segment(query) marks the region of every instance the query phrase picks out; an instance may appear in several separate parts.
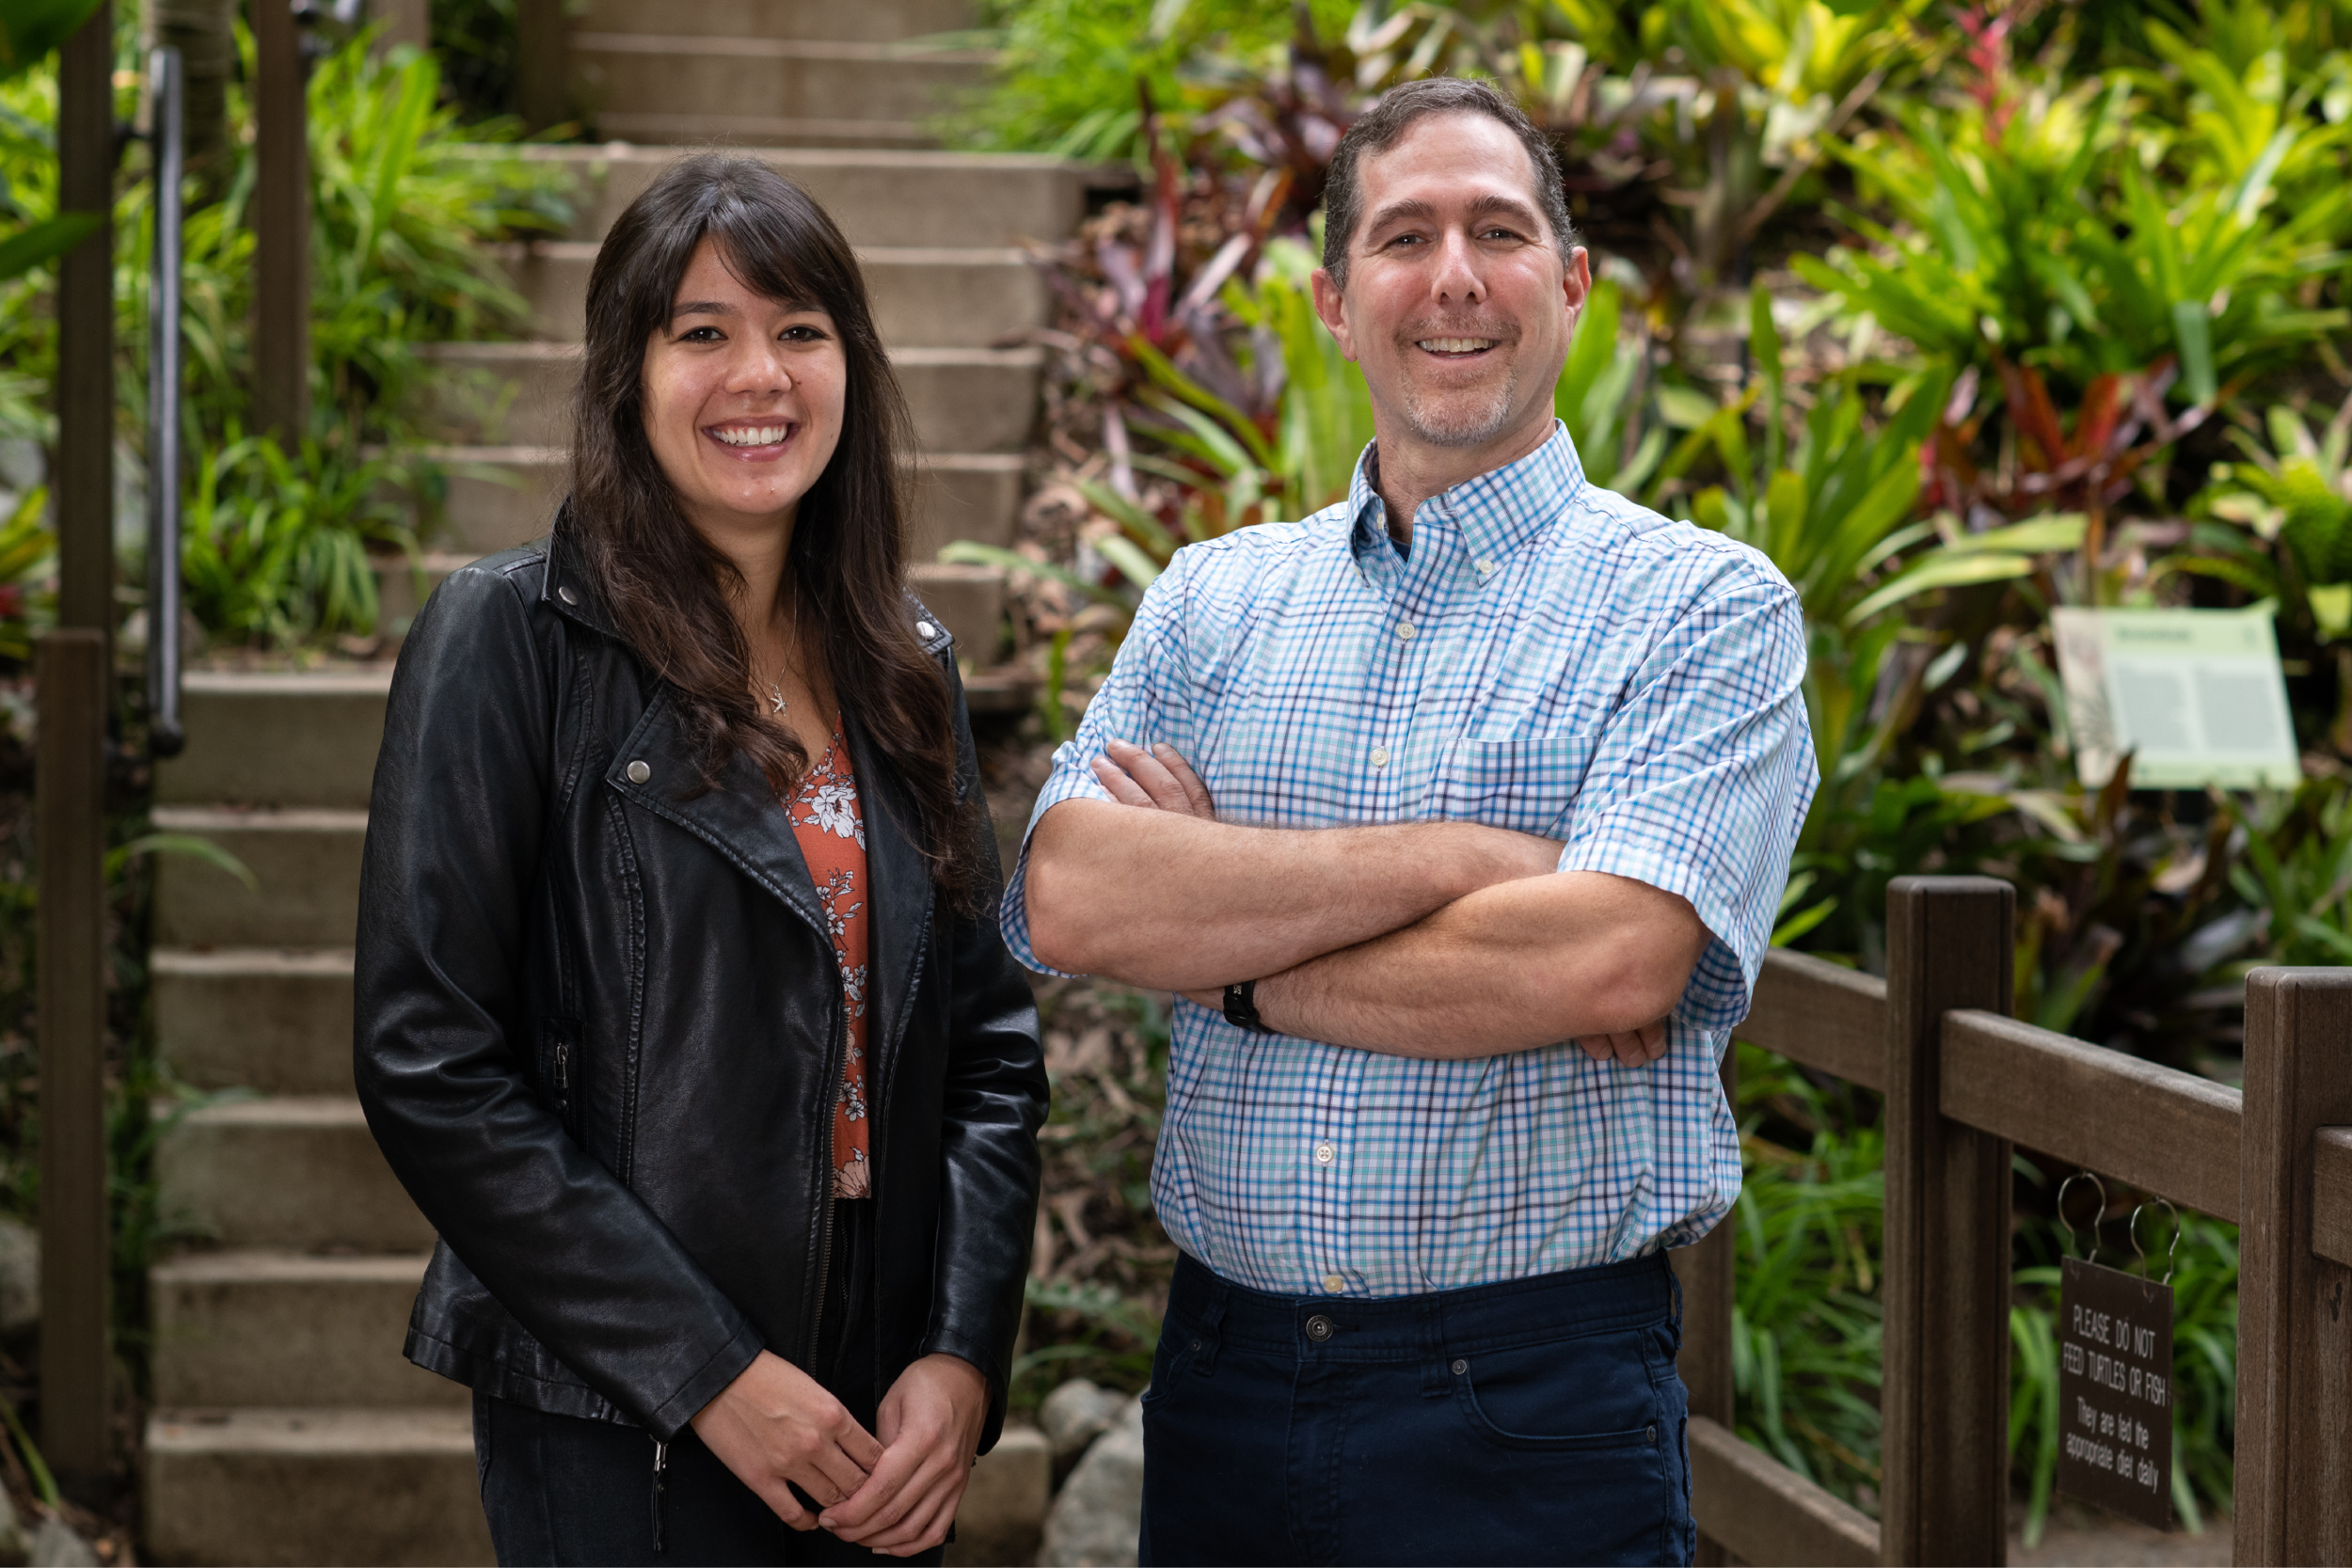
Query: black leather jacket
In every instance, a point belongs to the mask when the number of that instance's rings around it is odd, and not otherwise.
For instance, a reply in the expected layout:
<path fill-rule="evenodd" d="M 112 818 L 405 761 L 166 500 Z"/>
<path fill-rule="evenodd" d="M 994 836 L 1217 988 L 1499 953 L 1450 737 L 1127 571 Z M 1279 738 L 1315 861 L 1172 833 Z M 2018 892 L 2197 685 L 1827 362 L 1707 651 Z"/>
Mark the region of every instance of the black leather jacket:
<path fill-rule="evenodd" d="M 668 1440 L 764 1349 L 812 1366 L 830 1252 L 830 1132 L 847 1032 L 839 972 L 788 818 L 757 771 L 739 755 L 719 789 L 691 798 L 696 774 L 673 693 L 620 641 L 560 527 L 553 540 L 498 555 L 450 576 L 416 620 L 399 658 L 372 800 L 357 943 L 355 1076 L 370 1125 L 392 1168 L 440 1236 L 411 1320 L 405 1354 L 425 1368 L 536 1410 L 635 1423 Z M 882 1389 L 921 1354 L 950 1352 L 981 1369 L 993 1390 L 984 1448 L 998 1433 L 1036 1210 L 1046 1088 L 1033 1000 L 992 918 L 942 915 L 892 783 L 854 725 L 847 731 L 867 825 L 870 964 L 869 1085 Z M 961 782 L 977 790 L 977 768 L 948 638 L 924 639 L 955 689 Z"/>

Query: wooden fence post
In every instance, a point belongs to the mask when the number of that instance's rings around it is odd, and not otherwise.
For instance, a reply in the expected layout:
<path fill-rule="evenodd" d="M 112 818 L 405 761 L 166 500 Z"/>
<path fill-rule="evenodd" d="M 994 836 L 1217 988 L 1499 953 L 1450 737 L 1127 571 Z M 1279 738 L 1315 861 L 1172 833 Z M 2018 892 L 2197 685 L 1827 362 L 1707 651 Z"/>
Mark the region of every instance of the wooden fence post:
<path fill-rule="evenodd" d="M 64 43 L 59 58 L 59 210 L 96 216 L 98 228 L 56 263 L 58 450 L 55 480 L 59 560 L 57 623 L 72 626 L 110 628 L 113 618 L 113 512 L 114 386 L 112 226 L 115 146 L 111 5 L 103 4 Z"/>
<path fill-rule="evenodd" d="M 297 448 L 309 428 L 310 309 L 309 262 L 310 209 L 308 173 L 306 81 L 298 23 L 290 0 L 254 0 L 252 10 L 257 75 L 253 92 L 256 130 L 254 302 L 254 425 L 257 434 L 272 435 L 290 451 Z"/>
<path fill-rule="evenodd" d="M 1726 1214 L 1699 1243 L 1669 1254 L 1683 1292 L 1682 1339 L 1677 1368 L 1687 1387 L 1689 1415 L 1709 1418 L 1727 1430 L 1734 1430 L 1735 1400 L 1732 1338 L 1735 1294 L 1736 1214 Z M 1737 1114 L 1737 1039 L 1725 1043 L 1721 1073 L 1724 1096 Z M 1700 1568 L 1718 1568 L 1727 1560 L 1720 1544 L 1702 1534 L 1696 1559 Z"/>
<path fill-rule="evenodd" d="M 2322 1126 L 2352 1124 L 2352 970 L 2276 968 L 2254 971 L 2248 980 L 2241 1166 L 2240 1309 L 2235 1457 L 2235 1561 L 2280 1564 L 2352 1564 L 2352 1268 L 2315 1256 L 2312 1249 L 2313 1133 Z"/>
<path fill-rule="evenodd" d="M 2007 1015 L 2011 1006 L 2013 889 L 1988 878 L 1904 877 L 1888 890 L 1884 1325 L 1882 1550 L 1888 1564 L 2001 1564 L 2006 1560 L 2010 1182 L 2010 1145 L 2004 1140 L 1941 1117 L 1941 1025 L 1947 1010 L 1978 1007 Z"/>
<path fill-rule="evenodd" d="M 568 41 L 563 0 L 516 0 L 517 108 L 530 132 L 543 131 L 566 119 L 568 89 Z"/>
<path fill-rule="evenodd" d="M 87 1488 L 103 1480 L 112 1464 L 108 1282 L 110 1257 L 103 1103 L 104 958 L 103 933 L 103 741 L 107 687 L 106 637 L 97 628 L 58 628 L 40 637 L 37 648 L 36 853 L 40 921 L 37 1003 L 40 1100 L 41 1442 L 48 1462 L 66 1483 Z"/>

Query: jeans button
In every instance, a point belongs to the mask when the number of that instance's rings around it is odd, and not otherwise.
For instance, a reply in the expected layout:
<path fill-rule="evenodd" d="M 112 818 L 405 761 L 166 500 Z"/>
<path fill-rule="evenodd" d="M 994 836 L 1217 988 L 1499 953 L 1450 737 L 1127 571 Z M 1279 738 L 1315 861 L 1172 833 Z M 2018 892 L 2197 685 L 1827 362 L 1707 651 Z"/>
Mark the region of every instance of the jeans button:
<path fill-rule="evenodd" d="M 1653 1424 L 1646 1429 L 1646 1439 L 1651 1446 L 1656 1446 L 1658 1439 L 1658 1428 Z"/>
<path fill-rule="evenodd" d="M 1457 1358 L 1451 1363 L 1451 1370 L 1454 1375 L 1459 1376 L 1467 1374 L 1469 1364 L 1466 1359 Z"/>
<path fill-rule="evenodd" d="M 1325 1315 L 1318 1314 L 1310 1318 L 1305 1325 L 1305 1331 L 1310 1339 L 1319 1343 L 1328 1340 L 1335 1331 L 1335 1325 L 1330 1318 Z"/>

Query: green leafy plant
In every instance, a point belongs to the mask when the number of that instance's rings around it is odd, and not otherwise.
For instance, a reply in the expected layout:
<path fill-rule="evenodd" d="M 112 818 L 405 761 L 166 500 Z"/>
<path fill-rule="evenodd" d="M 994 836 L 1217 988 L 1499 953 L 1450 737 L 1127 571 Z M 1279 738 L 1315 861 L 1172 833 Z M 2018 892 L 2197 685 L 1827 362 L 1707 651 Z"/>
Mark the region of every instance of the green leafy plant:
<path fill-rule="evenodd" d="M 359 456 L 308 439 L 291 454 L 267 438 L 248 437 L 217 453 L 203 451 L 183 523 L 183 570 L 188 606 L 203 625 L 220 634 L 282 646 L 338 632 L 372 633 L 378 615 L 373 554 L 416 555 L 415 535 L 396 497 L 408 475 L 393 459 Z"/>

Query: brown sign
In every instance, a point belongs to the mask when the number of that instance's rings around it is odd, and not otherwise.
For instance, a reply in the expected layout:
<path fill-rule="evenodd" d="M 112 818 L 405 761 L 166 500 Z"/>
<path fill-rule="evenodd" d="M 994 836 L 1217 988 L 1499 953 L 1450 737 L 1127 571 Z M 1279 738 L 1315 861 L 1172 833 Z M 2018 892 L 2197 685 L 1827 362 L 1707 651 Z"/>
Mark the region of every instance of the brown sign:
<path fill-rule="evenodd" d="M 2171 1525 L 2173 1293 L 2171 1287 L 2071 1258 L 2062 1260 L 2058 1323 L 2060 1433 L 2056 1480 L 2058 1492 L 2163 1529 Z"/>

